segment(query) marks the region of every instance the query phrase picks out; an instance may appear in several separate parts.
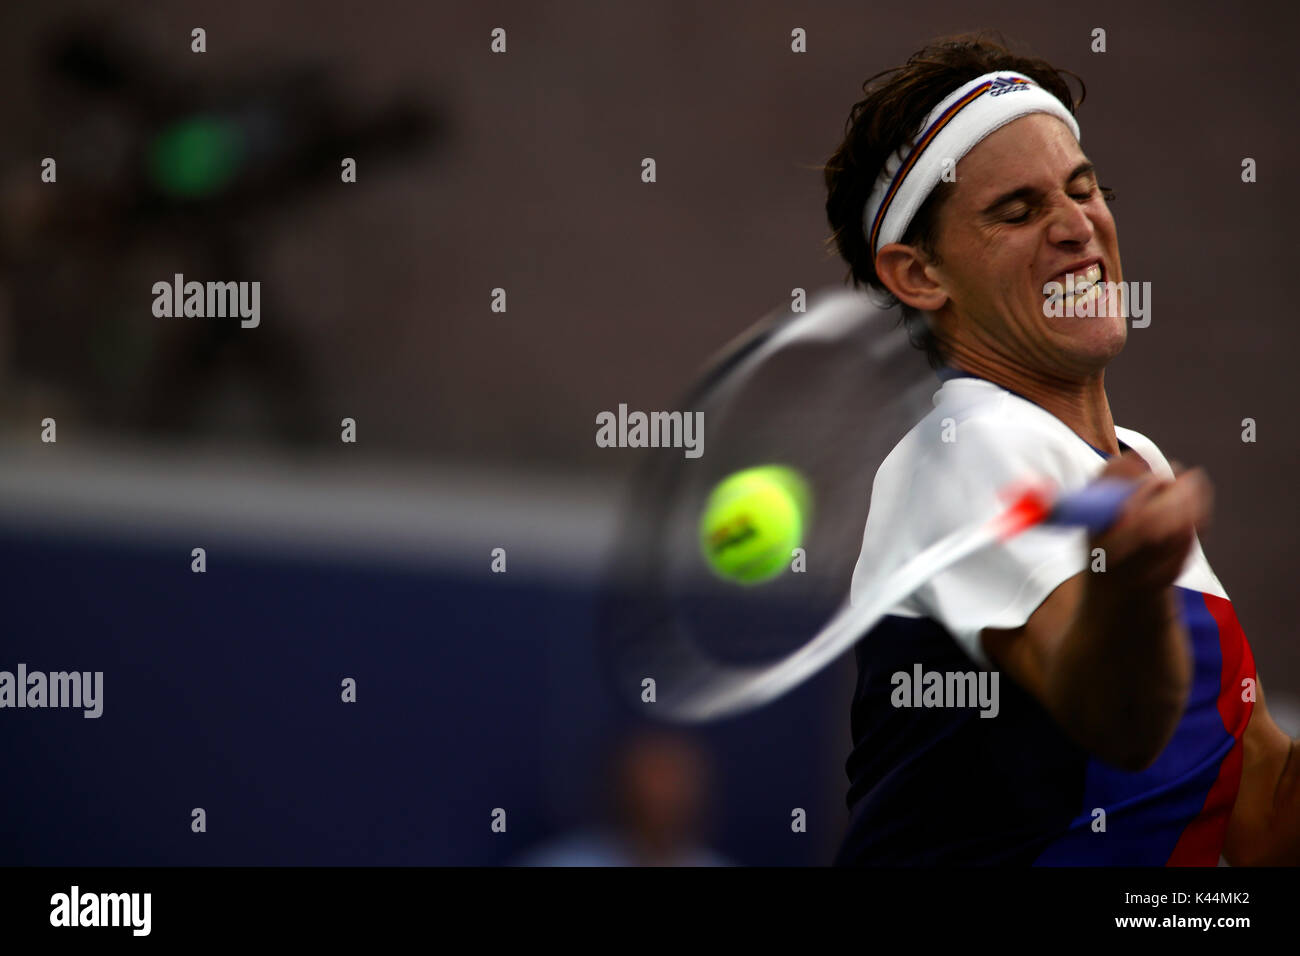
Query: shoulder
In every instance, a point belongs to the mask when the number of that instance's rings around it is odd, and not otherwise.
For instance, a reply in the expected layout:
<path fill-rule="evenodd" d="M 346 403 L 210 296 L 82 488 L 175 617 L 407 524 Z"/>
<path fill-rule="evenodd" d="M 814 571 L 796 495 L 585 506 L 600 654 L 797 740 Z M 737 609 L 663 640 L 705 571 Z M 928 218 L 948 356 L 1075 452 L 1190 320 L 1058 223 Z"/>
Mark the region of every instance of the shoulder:
<path fill-rule="evenodd" d="M 991 518 L 1005 509 L 1024 482 L 1049 483 L 1066 492 L 1084 486 L 1105 466 L 1104 458 L 1048 411 L 993 384 L 975 379 L 957 379 L 948 382 L 935 394 L 933 410 L 901 440 L 877 471 L 851 593 L 856 596 L 871 578 L 903 564 L 912 555 L 961 528 Z M 1051 553 L 1046 559 L 1036 554 L 1026 558 L 1037 567 L 1049 559 L 1057 565 L 1074 562 L 1075 539 L 1068 535 L 1063 539 L 1049 531 L 1030 530 L 1008 550 L 1037 548 Z"/>
<path fill-rule="evenodd" d="M 1104 465 L 1104 459 L 1056 417 L 1040 407 L 993 384 L 975 379 L 957 379 L 947 382 L 935 395 L 935 408 L 907 434 L 879 468 L 871 507 L 917 514 L 905 505 L 924 500 L 927 513 L 954 511 L 970 521 L 972 510 L 997 508 L 1005 489 L 1027 479 L 1046 479 L 1063 490 L 1084 486 Z"/>

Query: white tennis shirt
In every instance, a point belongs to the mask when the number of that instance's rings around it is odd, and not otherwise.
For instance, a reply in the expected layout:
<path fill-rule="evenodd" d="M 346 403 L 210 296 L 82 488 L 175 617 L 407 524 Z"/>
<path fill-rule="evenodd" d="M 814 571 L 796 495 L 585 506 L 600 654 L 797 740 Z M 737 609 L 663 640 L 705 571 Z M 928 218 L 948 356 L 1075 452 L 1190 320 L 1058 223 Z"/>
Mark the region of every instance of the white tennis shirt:
<path fill-rule="evenodd" d="M 1108 458 L 1044 408 L 988 380 L 966 376 L 947 379 L 933 396 L 934 408 L 896 446 L 876 473 L 861 552 L 852 578 L 851 599 L 855 604 L 878 577 L 889 574 L 926 547 L 958 529 L 993 517 L 1010 504 L 1000 493 L 1026 479 L 1045 478 L 1063 492 L 1082 487 L 1102 472 Z M 939 622 L 981 667 L 991 667 L 978 639 L 981 629 L 1021 627 L 1056 587 L 1091 564 L 1084 530 L 1039 526 L 968 557 L 936 577 L 890 612 L 903 617 L 929 617 Z M 1197 538 L 1176 585 L 1221 597 L 1227 596 L 1208 563 Z M 1115 427 L 1119 441 L 1139 454 L 1159 477 L 1174 478 L 1166 458 L 1149 438 L 1131 429 Z"/>

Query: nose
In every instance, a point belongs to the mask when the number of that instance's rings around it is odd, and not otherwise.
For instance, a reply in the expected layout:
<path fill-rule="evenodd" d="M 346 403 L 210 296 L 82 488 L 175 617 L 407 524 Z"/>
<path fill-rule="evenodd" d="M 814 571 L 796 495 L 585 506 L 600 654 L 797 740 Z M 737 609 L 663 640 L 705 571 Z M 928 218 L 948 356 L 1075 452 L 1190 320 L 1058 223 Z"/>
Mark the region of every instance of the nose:
<path fill-rule="evenodd" d="M 1050 213 L 1048 238 L 1053 242 L 1062 243 L 1086 243 L 1093 237 L 1094 227 L 1086 209 L 1067 195 L 1062 195 Z"/>

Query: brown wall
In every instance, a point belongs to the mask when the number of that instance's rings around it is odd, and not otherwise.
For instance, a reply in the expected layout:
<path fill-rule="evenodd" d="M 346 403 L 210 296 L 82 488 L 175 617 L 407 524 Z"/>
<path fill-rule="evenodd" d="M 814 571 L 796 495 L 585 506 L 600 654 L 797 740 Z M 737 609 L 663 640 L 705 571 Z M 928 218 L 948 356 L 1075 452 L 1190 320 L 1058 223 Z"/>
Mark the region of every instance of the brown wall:
<path fill-rule="evenodd" d="M 1080 113 L 1084 147 L 1114 189 L 1126 278 L 1153 283 L 1153 325 L 1134 332 L 1108 383 L 1116 421 L 1152 436 L 1171 457 L 1206 466 L 1218 489 L 1216 524 L 1205 545 L 1272 682 L 1300 685 L 1300 644 L 1292 635 L 1296 507 L 1290 480 L 1295 457 L 1295 225 L 1299 218 L 1294 49 L 1298 15 L 1259 5 L 1099 3 L 1069 13 L 1052 4 L 685 3 L 345 3 L 286 1 L 123 4 L 120 25 L 170 66 L 212 84 L 306 57 L 335 66 L 357 105 L 409 90 L 445 111 L 448 137 L 423 159 L 387 169 L 362 167 L 359 185 L 321 191 L 250 235 L 250 255 L 281 302 L 280 322 L 320 384 L 324 419 L 355 415 L 372 447 L 449 461 L 568 470 L 619 470 L 622 460 L 594 446 L 594 414 L 615 406 L 668 407 L 704 356 L 799 286 L 810 289 L 842 279 L 843 267 L 826 257 L 822 186 L 815 168 L 832 150 L 862 81 L 937 34 L 987 26 L 1085 78 L 1089 93 Z M 21 165 L 47 153 L 59 115 L 37 93 L 34 44 L 44 28 L 79 7 L 50 3 L 0 14 L 6 166 Z M 100 273 L 122 299 L 183 252 L 155 249 Z M 8 343 L 10 394 L 44 384 Z M 209 53 L 190 55 L 187 32 L 197 24 L 209 30 Z M 799 25 L 809 33 L 809 53 L 791 54 L 788 32 Z M 489 30 L 508 29 L 509 53 L 489 53 Z M 509 314 L 489 312 L 489 290 L 507 288 Z M 640 159 L 657 159 L 658 183 L 639 182 Z M 1108 30 L 1108 53 L 1089 52 L 1093 27 Z M 1259 182 L 1240 182 L 1240 161 L 1257 159 Z M 1258 443 L 1238 438 L 1245 416 L 1258 420 Z M 72 258 L 63 263 L 72 281 L 95 265 Z"/>

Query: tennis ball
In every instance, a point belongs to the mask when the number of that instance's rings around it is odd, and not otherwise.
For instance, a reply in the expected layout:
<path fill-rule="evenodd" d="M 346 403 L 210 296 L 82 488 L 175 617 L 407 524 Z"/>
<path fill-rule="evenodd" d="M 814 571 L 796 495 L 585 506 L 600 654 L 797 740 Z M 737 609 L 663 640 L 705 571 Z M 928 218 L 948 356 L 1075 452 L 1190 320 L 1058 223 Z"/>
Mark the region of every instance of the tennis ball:
<path fill-rule="evenodd" d="M 725 478 L 713 489 L 703 510 L 699 528 L 702 551 L 709 566 L 723 578 L 746 585 L 763 583 L 779 575 L 789 565 L 793 550 L 801 545 L 806 524 L 810 516 L 810 497 L 806 483 L 795 470 L 782 465 L 764 465 L 741 470 Z"/>

